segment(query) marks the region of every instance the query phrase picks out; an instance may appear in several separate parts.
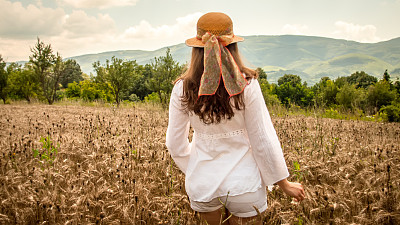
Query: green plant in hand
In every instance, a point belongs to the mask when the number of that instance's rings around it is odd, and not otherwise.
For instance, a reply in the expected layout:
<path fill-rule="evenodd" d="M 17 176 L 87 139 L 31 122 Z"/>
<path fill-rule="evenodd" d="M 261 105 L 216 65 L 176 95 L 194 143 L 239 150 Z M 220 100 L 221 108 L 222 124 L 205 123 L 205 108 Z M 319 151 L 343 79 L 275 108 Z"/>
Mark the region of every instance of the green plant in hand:
<path fill-rule="evenodd" d="M 33 149 L 33 154 L 35 158 L 39 158 L 43 167 L 44 164 L 52 166 L 57 154 L 60 145 L 59 143 L 55 143 L 51 140 L 50 136 L 46 136 L 48 137 L 41 137 L 40 141 L 42 144 L 42 148 L 40 149 Z"/>

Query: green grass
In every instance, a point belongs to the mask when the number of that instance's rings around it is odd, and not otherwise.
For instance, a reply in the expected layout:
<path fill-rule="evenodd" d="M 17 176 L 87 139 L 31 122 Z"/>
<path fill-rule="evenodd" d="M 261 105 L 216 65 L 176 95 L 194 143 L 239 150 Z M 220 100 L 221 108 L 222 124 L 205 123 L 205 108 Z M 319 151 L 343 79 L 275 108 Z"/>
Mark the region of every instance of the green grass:
<path fill-rule="evenodd" d="M 352 111 L 333 108 L 312 108 L 314 107 L 306 108 L 302 108 L 298 106 L 294 105 L 287 108 L 283 106 L 279 105 L 269 106 L 268 108 L 269 112 L 272 117 L 302 116 L 318 118 L 327 118 L 343 120 L 354 120 L 363 121 L 384 122 L 384 116 L 378 113 L 375 115 L 367 115 L 361 110 L 354 110 Z"/>

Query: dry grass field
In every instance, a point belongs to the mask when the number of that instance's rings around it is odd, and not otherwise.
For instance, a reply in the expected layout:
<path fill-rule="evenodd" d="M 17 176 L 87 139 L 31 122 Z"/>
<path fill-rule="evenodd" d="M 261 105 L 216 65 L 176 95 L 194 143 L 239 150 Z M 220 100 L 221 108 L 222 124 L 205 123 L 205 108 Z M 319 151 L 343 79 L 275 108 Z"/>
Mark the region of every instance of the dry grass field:
<path fill-rule="evenodd" d="M 164 144 L 168 120 L 167 112 L 152 106 L 125 107 L 118 109 L 110 107 L 87 107 L 75 105 L 17 105 L 0 105 L 0 224 L 200 224 L 199 216 L 190 209 L 184 186 L 184 176 L 174 164 Z M 268 193 L 269 209 L 262 215 L 266 224 L 400 224 L 400 124 L 357 121 L 347 121 L 299 116 L 273 117 L 274 124 L 280 138 L 291 175 L 290 180 L 303 182 L 308 198 L 299 204 L 294 202 L 275 187 Z"/>

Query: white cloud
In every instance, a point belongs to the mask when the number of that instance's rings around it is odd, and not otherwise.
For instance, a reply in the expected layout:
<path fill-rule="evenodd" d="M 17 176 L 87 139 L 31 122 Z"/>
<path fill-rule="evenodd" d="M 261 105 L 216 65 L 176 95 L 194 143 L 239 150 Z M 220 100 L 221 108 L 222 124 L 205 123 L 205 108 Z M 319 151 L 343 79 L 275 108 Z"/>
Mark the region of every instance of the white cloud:
<path fill-rule="evenodd" d="M 203 13 L 194 13 L 186 16 L 177 18 L 175 24 L 155 26 L 144 20 L 138 24 L 130 27 L 120 33 L 116 32 L 111 25 L 108 32 L 104 32 L 97 35 L 83 35 L 72 38 L 67 38 L 69 35 L 55 37 L 50 40 L 62 55 L 69 56 L 92 53 L 123 49 L 125 50 L 130 49 L 153 50 L 163 47 L 184 42 L 187 39 L 196 36 L 196 24 L 198 19 Z M 96 21 L 100 20 L 98 16 Z"/>
<path fill-rule="evenodd" d="M 30 47 L 33 47 L 35 43 L 34 39 L 30 40 L 18 39 L 18 40 L 6 38 L 1 38 L 0 36 L 0 49 L 1 49 L 0 53 L 5 61 L 8 62 L 20 61 L 21 60 L 27 61 L 29 60 L 28 56 L 30 55 Z"/>
<path fill-rule="evenodd" d="M 47 44 L 51 44 L 54 52 L 59 52 L 64 58 L 84 54 L 95 53 L 114 50 L 127 49 L 131 49 L 154 50 L 159 48 L 184 42 L 187 39 L 196 36 L 196 24 L 198 19 L 203 13 L 196 13 L 177 18 L 174 24 L 155 26 L 148 22 L 143 20 L 139 24 L 132 26 L 121 32 L 117 31 L 114 20 L 108 15 L 99 14 L 95 16 L 87 15 L 83 10 L 77 10 L 68 15 L 64 14 L 60 24 L 60 32 L 53 35 L 40 36 L 41 40 Z M 14 37 L 7 38 L 0 35 L 0 52 L 7 61 L 27 60 L 30 54 L 30 48 L 34 46 L 36 42 L 36 36 L 28 40 L 19 40 Z"/>
<path fill-rule="evenodd" d="M 43 4 L 42 0 L 37 0 L 35 1 L 37 6 L 42 7 L 43 5 Z"/>
<path fill-rule="evenodd" d="M 97 8 L 102 9 L 114 7 L 128 6 L 132 6 L 136 4 L 138 0 L 64 0 L 64 2 L 76 8 Z"/>
<path fill-rule="evenodd" d="M 108 14 L 99 14 L 95 16 L 90 16 L 81 10 L 74 11 L 68 15 L 61 8 L 52 9 L 34 5 L 23 6 L 19 1 L 14 3 L 4 0 L 0 0 L 0 52 L 7 61 L 27 60 L 30 53 L 30 49 L 36 44 L 36 37 L 38 37 L 47 44 L 51 44 L 54 52 L 60 52 L 61 55 L 66 57 L 104 49 L 110 47 L 110 38 L 112 42 L 118 35 L 116 31 L 114 20 Z"/>
<path fill-rule="evenodd" d="M 175 24 L 171 25 L 154 26 L 145 20 L 141 21 L 138 25 L 127 28 L 124 33 L 121 37 L 123 40 L 130 41 L 136 41 L 141 40 L 143 48 L 150 49 L 154 49 L 168 45 L 175 44 L 181 42 L 183 42 L 187 39 L 196 36 L 196 26 L 198 18 L 203 14 L 201 13 L 194 13 L 186 16 L 177 18 Z"/>
<path fill-rule="evenodd" d="M 66 16 L 65 23 L 63 26 L 68 34 L 72 37 L 79 37 L 104 33 L 107 33 L 111 31 L 114 31 L 115 27 L 115 23 L 113 19 L 108 15 L 98 14 L 97 17 L 92 16 L 88 16 L 83 10 L 77 10 L 79 11 L 74 11 L 69 15 Z"/>
<path fill-rule="evenodd" d="M 308 27 L 307 25 L 299 24 L 285 24 L 282 29 L 282 32 L 286 34 L 301 35 L 302 35 L 308 32 Z"/>
<path fill-rule="evenodd" d="M 30 38 L 35 37 L 39 35 L 53 35 L 59 33 L 62 29 L 61 25 L 62 25 L 65 14 L 64 10 L 60 8 L 53 9 L 51 8 L 46 8 L 41 6 L 37 6 L 30 4 L 24 8 L 20 2 L 12 2 L 4 0 L 0 0 L 0 35 L 4 37 L 23 38 Z"/>
<path fill-rule="evenodd" d="M 154 38 L 179 37 L 185 35 L 191 34 L 195 35 L 196 31 L 196 24 L 198 19 L 203 13 L 194 13 L 184 17 L 180 17 L 176 19 L 176 23 L 172 25 L 164 25 L 156 27 L 153 26 L 148 22 L 144 20 L 139 23 L 140 24 L 126 29 L 125 34 L 126 37 L 139 38 L 145 36 L 148 38 Z"/>
<path fill-rule="evenodd" d="M 186 16 L 177 18 L 176 21 L 177 21 L 177 25 L 179 26 L 181 31 L 187 34 L 196 34 L 196 27 L 198 19 L 204 14 L 200 12 L 198 12 L 196 13 L 190 14 Z"/>
<path fill-rule="evenodd" d="M 336 29 L 333 33 L 336 37 L 351 40 L 362 42 L 377 42 L 381 40 L 380 38 L 376 36 L 377 30 L 377 28 L 373 25 L 360 25 L 346 22 L 342 21 L 337 21 L 335 24 Z"/>

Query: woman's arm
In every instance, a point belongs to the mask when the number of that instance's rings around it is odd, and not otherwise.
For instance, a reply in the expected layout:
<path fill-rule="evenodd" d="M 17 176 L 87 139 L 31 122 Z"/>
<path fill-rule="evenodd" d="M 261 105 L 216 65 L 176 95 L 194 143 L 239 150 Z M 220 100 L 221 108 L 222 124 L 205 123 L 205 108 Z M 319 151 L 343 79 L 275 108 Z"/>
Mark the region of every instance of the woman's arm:
<path fill-rule="evenodd" d="M 263 181 L 266 186 L 274 184 L 279 181 L 288 177 L 289 173 L 286 164 L 278 137 L 274 128 L 262 94 L 261 89 L 257 80 L 253 79 L 249 85 L 245 90 L 245 123 L 253 154 L 255 160 L 259 169 Z"/>
<path fill-rule="evenodd" d="M 290 182 L 286 179 L 289 175 L 279 140 L 273 125 L 262 94 L 261 89 L 257 80 L 252 80 L 251 86 L 249 90 L 245 92 L 246 96 L 245 109 L 246 126 L 254 157 L 263 179 L 264 184 L 268 186 L 277 183 L 287 195 L 294 197 L 299 201 L 303 200 L 305 197 L 305 193 L 301 184 Z"/>
<path fill-rule="evenodd" d="M 187 168 L 191 150 L 190 145 L 188 138 L 190 125 L 189 120 L 189 116 L 187 112 L 185 112 L 181 104 L 181 100 L 180 99 L 182 95 L 183 86 L 183 81 L 178 81 L 175 85 L 171 94 L 169 109 L 169 119 L 167 132 L 166 137 L 166 145 L 174 161 L 183 173 L 185 173 Z"/>

